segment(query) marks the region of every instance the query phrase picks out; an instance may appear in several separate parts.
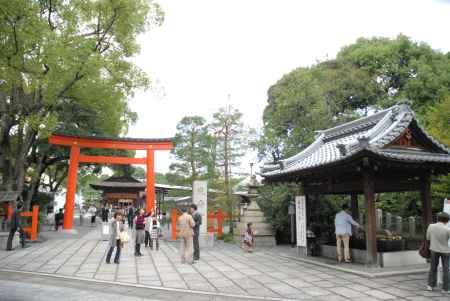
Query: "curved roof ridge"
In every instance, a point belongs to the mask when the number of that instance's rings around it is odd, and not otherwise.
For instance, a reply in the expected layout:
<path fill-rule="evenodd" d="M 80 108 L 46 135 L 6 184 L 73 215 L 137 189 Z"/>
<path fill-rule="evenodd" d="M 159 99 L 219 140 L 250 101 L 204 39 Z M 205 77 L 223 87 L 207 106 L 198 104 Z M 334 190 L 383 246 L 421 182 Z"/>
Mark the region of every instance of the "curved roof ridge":
<path fill-rule="evenodd" d="M 288 158 L 281 160 L 279 160 L 286 164 L 286 167 L 292 163 L 292 162 L 297 161 L 302 158 L 308 156 L 313 152 L 319 148 L 323 143 L 323 134 L 320 134 L 315 140 L 315 141 L 303 150 L 297 154 Z"/>
<path fill-rule="evenodd" d="M 375 124 L 381 120 L 387 113 L 389 113 L 392 108 L 390 108 L 377 112 L 369 116 L 365 116 L 349 122 L 339 125 L 329 129 L 318 131 L 324 134 L 324 139 L 328 139 L 345 134 L 360 130 L 368 126 Z"/>

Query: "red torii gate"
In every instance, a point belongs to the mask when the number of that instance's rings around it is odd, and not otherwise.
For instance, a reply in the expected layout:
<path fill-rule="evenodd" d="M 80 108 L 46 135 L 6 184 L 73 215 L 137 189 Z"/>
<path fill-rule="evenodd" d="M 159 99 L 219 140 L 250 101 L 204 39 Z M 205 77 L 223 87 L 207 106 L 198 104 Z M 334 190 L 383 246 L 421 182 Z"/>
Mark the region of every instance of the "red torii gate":
<path fill-rule="evenodd" d="M 66 196 L 64 220 L 63 229 L 73 229 L 73 223 L 77 175 L 79 163 L 127 164 L 145 164 L 147 167 L 147 180 L 146 209 L 148 213 L 154 208 L 155 202 L 155 188 L 154 184 L 155 180 L 154 169 L 154 152 L 160 150 L 169 150 L 173 148 L 172 138 L 150 139 L 128 138 L 92 137 L 64 135 L 62 134 L 54 134 L 49 137 L 49 143 L 55 145 L 70 146 L 70 158 Z M 114 157 L 112 156 L 92 156 L 80 154 L 80 148 L 99 148 L 114 149 L 137 150 L 147 150 L 147 156 L 142 158 Z"/>

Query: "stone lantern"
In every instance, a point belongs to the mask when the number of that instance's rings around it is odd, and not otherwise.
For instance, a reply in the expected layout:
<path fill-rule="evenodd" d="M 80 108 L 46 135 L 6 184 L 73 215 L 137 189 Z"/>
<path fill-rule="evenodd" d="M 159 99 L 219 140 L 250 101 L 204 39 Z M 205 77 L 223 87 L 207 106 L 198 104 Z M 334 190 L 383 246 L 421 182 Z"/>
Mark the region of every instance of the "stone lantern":
<path fill-rule="evenodd" d="M 275 238 L 273 232 L 272 225 L 266 221 L 264 215 L 256 201 L 258 194 L 258 188 L 260 185 L 257 181 L 255 176 L 253 175 L 247 185 L 247 191 L 233 193 L 241 198 L 241 204 L 245 204 L 243 210 L 240 210 L 240 218 L 235 227 L 234 236 L 235 241 L 239 242 L 243 242 L 243 234 L 246 229 L 248 223 L 252 223 L 255 230 L 256 230 L 255 241 L 255 247 L 271 247 L 276 245 Z"/>

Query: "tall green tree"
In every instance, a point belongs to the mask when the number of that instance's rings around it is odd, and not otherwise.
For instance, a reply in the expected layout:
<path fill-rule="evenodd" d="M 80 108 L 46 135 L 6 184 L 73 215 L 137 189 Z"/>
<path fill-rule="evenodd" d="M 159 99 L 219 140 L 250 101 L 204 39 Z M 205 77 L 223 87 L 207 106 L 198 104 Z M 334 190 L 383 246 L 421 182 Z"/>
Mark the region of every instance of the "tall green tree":
<path fill-rule="evenodd" d="M 217 137 L 217 165 L 223 173 L 226 202 L 233 217 L 234 205 L 235 200 L 232 196 L 232 183 L 233 167 L 236 167 L 240 165 L 239 159 L 244 155 L 247 147 L 246 138 L 245 140 L 246 134 L 244 129 L 244 125 L 242 121 L 242 113 L 230 105 L 223 108 L 220 108 L 218 112 L 213 115 L 213 120 L 210 127 Z"/>
<path fill-rule="evenodd" d="M 177 132 L 175 136 L 174 143 L 175 146 L 172 152 L 178 162 L 171 164 L 170 169 L 174 172 L 189 179 L 190 183 L 206 175 L 208 171 L 208 159 L 209 155 L 208 150 L 208 144 L 211 138 L 208 132 L 208 127 L 204 118 L 199 116 L 186 116 L 177 124 Z"/>
<path fill-rule="evenodd" d="M 151 25 L 159 25 L 164 18 L 158 4 L 144 0 L 103 0 L 95 1 L 75 0 L 69 1 L 31 0 L 1 1 L 0 4 L 0 112 L 0 168 L 4 189 L 23 190 L 26 173 L 33 169 L 33 181 L 38 183 L 44 170 L 56 162 L 67 159 L 67 154 L 46 146 L 45 139 L 51 132 L 58 131 L 74 134 L 109 135 L 114 136 L 125 133 L 128 125 L 137 117 L 128 107 L 127 99 L 136 89 L 148 87 L 148 77 L 128 59 L 140 51 L 135 38 Z"/>
<path fill-rule="evenodd" d="M 368 75 L 369 83 L 376 84 L 378 97 L 367 101 L 363 106 L 372 106 L 387 107 L 392 105 L 397 101 L 405 98 L 411 100 L 414 109 L 421 112 L 429 106 L 449 95 L 450 83 L 450 63 L 448 55 L 433 49 L 428 44 L 416 42 L 404 35 L 399 35 L 395 39 L 385 38 L 361 38 L 355 43 L 345 47 L 338 53 L 336 60 L 354 66 Z"/>

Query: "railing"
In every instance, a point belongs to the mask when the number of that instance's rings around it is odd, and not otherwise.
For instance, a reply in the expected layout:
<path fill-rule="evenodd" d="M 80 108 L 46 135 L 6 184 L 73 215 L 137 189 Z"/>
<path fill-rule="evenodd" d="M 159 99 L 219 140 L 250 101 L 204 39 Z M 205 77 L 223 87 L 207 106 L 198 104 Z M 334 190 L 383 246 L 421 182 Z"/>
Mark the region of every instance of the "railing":
<path fill-rule="evenodd" d="M 223 224 L 225 220 L 230 220 L 230 213 L 224 213 L 220 207 L 217 212 L 209 211 L 207 215 L 207 231 L 210 233 L 217 233 L 217 239 L 221 239 L 223 235 Z M 172 240 L 176 240 L 177 234 L 177 222 L 179 215 L 176 208 L 172 208 L 171 217 L 172 232 L 171 234 Z"/>
<path fill-rule="evenodd" d="M 22 227 L 23 231 L 29 234 L 30 236 L 30 240 L 32 240 L 33 241 L 37 239 L 38 221 L 39 210 L 39 206 L 36 205 L 32 207 L 32 211 L 22 212 L 19 214 L 23 217 L 31 217 L 31 225 L 28 227 Z M 10 220 L 12 216 L 13 212 L 13 210 L 12 206 L 8 206 L 8 220 Z"/>

